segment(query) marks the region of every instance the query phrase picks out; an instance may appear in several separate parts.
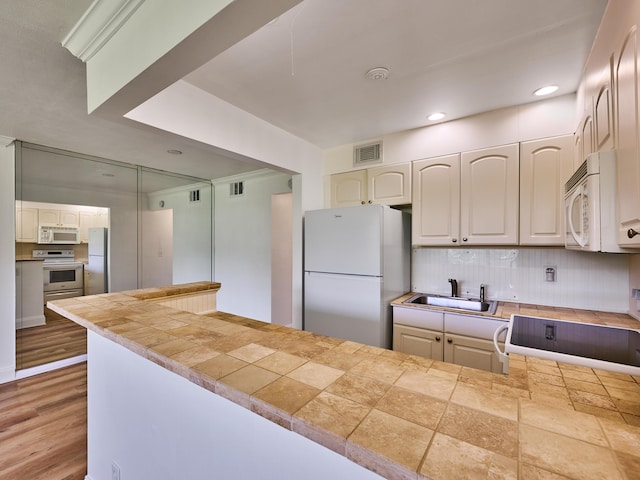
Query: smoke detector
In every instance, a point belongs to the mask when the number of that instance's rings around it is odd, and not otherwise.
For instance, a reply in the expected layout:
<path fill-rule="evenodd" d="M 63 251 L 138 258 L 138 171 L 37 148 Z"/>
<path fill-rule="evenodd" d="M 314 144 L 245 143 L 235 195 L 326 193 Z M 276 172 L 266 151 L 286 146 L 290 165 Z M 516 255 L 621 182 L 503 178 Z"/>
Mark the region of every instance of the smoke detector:
<path fill-rule="evenodd" d="M 366 72 L 365 76 L 369 79 L 375 81 L 382 80 L 386 80 L 390 73 L 388 69 L 384 67 L 377 67 L 373 68 Z"/>

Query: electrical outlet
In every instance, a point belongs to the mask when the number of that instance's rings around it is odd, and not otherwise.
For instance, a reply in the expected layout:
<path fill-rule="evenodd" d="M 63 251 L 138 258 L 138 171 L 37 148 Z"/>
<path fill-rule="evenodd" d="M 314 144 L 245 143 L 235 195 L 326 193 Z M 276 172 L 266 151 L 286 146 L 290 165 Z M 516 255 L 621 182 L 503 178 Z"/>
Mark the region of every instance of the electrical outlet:
<path fill-rule="evenodd" d="M 111 471 L 112 469 L 112 479 L 110 480 L 121 480 L 120 471 L 120 469 L 118 465 L 114 462 L 112 462 Z"/>
<path fill-rule="evenodd" d="M 544 267 L 545 277 L 544 277 L 546 282 L 555 282 L 556 280 L 556 270 L 557 270 L 556 266 L 547 265 Z"/>

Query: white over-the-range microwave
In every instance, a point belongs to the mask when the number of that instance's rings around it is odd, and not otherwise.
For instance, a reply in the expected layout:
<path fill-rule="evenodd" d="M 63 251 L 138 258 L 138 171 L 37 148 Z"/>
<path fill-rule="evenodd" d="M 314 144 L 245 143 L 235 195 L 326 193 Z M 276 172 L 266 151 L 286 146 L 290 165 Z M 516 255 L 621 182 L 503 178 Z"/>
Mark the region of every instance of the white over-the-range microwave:
<path fill-rule="evenodd" d="M 38 244 L 80 244 L 80 232 L 78 227 L 70 226 L 54 226 L 40 225 L 38 228 Z"/>
<path fill-rule="evenodd" d="M 617 241 L 616 188 L 616 158 L 614 150 L 591 153 L 565 184 L 565 245 L 567 249 L 598 252 L 622 253 L 630 250 L 619 247 Z"/>

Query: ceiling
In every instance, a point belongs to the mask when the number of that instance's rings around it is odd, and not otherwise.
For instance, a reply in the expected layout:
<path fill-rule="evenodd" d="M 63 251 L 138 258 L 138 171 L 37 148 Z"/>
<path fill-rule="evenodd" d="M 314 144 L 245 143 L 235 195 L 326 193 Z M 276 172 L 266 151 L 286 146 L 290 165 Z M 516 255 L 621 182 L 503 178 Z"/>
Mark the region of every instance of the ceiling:
<path fill-rule="evenodd" d="M 550 82 L 561 86 L 554 96 L 575 92 L 607 0 L 307 0 L 188 75 L 184 80 L 323 149 L 378 138 L 384 134 L 429 125 L 426 116 L 436 110 L 448 113 L 445 121 L 503 107 L 535 101 L 531 91 Z M 0 134 L 39 144 L 204 178 L 218 178 L 253 170 L 264 166 L 178 136 L 87 115 L 85 66 L 60 44 L 93 0 L 3 0 L 0 4 L 0 97 Z M 386 80 L 373 81 L 365 77 L 367 70 L 384 66 L 391 72 Z M 167 154 L 169 148 L 183 151 L 181 156 Z"/>

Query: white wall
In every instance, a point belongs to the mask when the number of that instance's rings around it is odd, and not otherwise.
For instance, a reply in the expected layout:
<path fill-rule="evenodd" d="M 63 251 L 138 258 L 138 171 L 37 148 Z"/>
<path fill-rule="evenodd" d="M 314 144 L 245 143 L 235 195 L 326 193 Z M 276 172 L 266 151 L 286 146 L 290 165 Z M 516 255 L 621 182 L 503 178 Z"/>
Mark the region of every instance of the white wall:
<path fill-rule="evenodd" d="M 173 237 L 173 284 L 185 283 L 212 279 L 212 189 L 211 184 L 198 183 L 190 185 L 149 193 L 149 209 L 173 209 L 172 233 Z M 200 189 L 200 202 L 194 203 L 189 203 L 189 190 Z M 164 202 L 164 207 L 159 206 L 160 201 Z"/>
<path fill-rule="evenodd" d="M 465 151 L 548 137 L 574 133 L 576 118 L 575 108 L 576 100 L 575 95 L 565 95 L 559 97 L 483 113 L 460 119 L 415 129 L 385 135 L 379 140 L 383 140 L 383 164 L 395 164 Z M 325 151 L 326 175 L 353 170 L 353 144 L 348 144 Z"/>
<path fill-rule="evenodd" d="M 382 478 L 342 456 L 198 386 L 175 374 L 90 331 L 88 335 L 88 402 L 89 406 L 88 429 L 88 479 L 93 480 L 110 480 L 112 461 L 119 466 L 122 479 L 184 480 L 219 479 L 292 479 L 321 480 L 332 479 L 373 480 Z"/>
<path fill-rule="evenodd" d="M 15 305 L 16 301 L 15 282 L 15 195 L 15 149 L 13 139 L 0 136 L 0 222 L 3 226 L 0 230 L 0 283 L 1 287 L 0 292 L 0 384 L 15 379 Z"/>
<path fill-rule="evenodd" d="M 214 213 L 215 223 L 214 246 L 215 251 L 214 262 L 215 266 L 214 280 L 223 284 L 217 295 L 217 310 L 228 312 L 263 321 L 271 322 L 271 198 L 273 194 L 289 192 L 288 181 L 291 176 L 272 172 L 262 172 L 218 180 L 214 181 Z M 244 180 L 245 194 L 233 197 L 229 195 L 229 183 Z"/>

